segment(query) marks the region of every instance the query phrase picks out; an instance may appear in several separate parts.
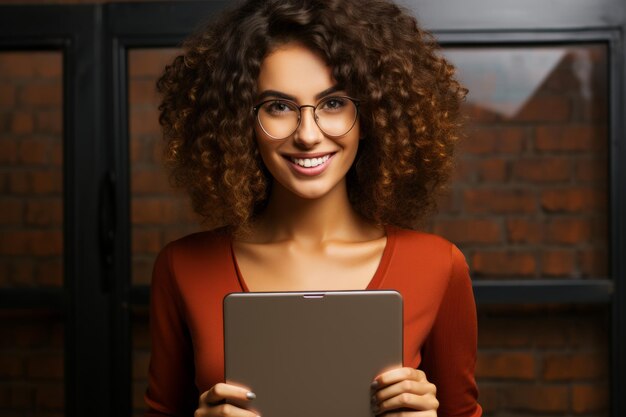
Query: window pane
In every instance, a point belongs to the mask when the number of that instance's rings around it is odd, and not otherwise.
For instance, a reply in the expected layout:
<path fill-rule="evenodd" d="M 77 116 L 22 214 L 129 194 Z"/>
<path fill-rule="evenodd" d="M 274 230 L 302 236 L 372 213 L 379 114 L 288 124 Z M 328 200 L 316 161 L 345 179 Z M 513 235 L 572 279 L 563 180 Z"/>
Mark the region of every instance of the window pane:
<path fill-rule="evenodd" d="M 63 251 L 62 126 L 62 55 L 58 52 L 0 52 L 0 214 L 0 287 L 62 287 L 63 275 L 62 255 Z"/>
<path fill-rule="evenodd" d="M 457 66 L 461 80 L 470 91 L 463 109 L 468 118 L 467 136 L 459 146 L 454 180 L 434 224 L 434 230 L 460 245 L 467 258 L 475 278 L 561 278 L 604 277 L 608 275 L 607 205 L 608 201 L 607 49 L 605 45 L 576 45 L 578 46 L 447 48 L 445 55 Z"/>

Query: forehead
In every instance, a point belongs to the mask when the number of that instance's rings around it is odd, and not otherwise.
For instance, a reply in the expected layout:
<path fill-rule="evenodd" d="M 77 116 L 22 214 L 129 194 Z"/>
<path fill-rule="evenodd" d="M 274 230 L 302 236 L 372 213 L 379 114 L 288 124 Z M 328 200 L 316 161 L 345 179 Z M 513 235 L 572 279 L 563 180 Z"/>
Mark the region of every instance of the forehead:
<path fill-rule="evenodd" d="M 331 69 L 321 56 L 299 43 L 288 43 L 277 48 L 267 55 L 261 64 L 259 76 L 257 82 L 257 90 L 259 94 L 269 90 L 273 90 L 294 96 L 300 101 L 307 101 L 312 99 L 320 92 L 332 87 L 335 83 L 332 78 Z"/>

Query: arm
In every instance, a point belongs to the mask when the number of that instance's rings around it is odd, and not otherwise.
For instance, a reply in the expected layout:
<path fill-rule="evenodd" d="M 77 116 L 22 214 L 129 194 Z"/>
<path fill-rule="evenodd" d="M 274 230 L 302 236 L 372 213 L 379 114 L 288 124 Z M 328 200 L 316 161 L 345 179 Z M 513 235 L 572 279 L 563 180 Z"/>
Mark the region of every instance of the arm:
<path fill-rule="evenodd" d="M 170 257 L 171 248 L 165 247 L 158 256 L 155 262 L 151 288 L 150 312 L 151 354 L 149 372 L 149 384 L 145 397 L 148 410 L 144 417 L 171 416 L 192 416 L 198 404 L 198 394 L 194 381 L 194 356 L 191 340 L 183 313 L 180 296 L 177 288 L 173 279 Z"/>
<path fill-rule="evenodd" d="M 478 392 L 474 376 L 477 344 L 477 325 L 476 310 L 468 267 L 462 254 L 456 246 L 452 246 L 452 268 L 450 280 L 436 319 L 431 331 L 422 348 L 422 363 L 420 367 L 429 379 L 437 388 L 437 395 L 440 405 L 438 412 L 440 417 L 478 417 L 482 415 L 481 407 L 477 402 Z"/>

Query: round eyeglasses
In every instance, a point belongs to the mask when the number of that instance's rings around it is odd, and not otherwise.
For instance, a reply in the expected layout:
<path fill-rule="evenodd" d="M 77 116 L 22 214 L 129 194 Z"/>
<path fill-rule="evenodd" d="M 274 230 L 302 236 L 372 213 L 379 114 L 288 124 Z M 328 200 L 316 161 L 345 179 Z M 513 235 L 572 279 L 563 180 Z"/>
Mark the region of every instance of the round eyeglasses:
<path fill-rule="evenodd" d="M 271 99 L 264 101 L 253 107 L 257 122 L 266 135 L 275 140 L 285 139 L 293 134 L 300 127 L 302 116 L 302 109 L 308 107 L 313 108 L 314 121 L 322 132 L 329 137 L 337 138 L 346 135 L 354 126 L 358 117 L 359 100 L 345 96 L 330 96 L 323 99 L 315 105 L 306 105 L 298 106 L 294 101 L 283 99 Z"/>

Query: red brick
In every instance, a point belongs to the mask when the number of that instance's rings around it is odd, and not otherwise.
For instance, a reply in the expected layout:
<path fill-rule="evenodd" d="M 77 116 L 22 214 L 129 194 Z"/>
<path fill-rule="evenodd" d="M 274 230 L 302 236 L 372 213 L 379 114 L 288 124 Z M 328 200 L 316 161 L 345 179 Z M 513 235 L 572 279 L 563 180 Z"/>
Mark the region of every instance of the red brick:
<path fill-rule="evenodd" d="M 64 406 L 64 390 L 63 384 L 49 382 L 51 383 L 40 383 L 36 388 L 36 406 L 47 410 L 61 410 Z"/>
<path fill-rule="evenodd" d="M 533 275 L 536 270 L 536 261 L 533 253 L 523 252 L 487 251 L 481 251 L 474 254 L 472 258 L 472 269 L 476 275 L 505 276 L 526 276 Z"/>
<path fill-rule="evenodd" d="M 520 318 L 503 317 L 503 318 L 480 315 L 478 320 L 479 324 L 478 341 L 479 349 L 490 348 L 515 348 L 530 347 L 532 343 L 531 335 L 528 330 L 528 321 Z"/>
<path fill-rule="evenodd" d="M 13 408 L 19 408 L 24 409 L 32 407 L 34 396 L 34 390 L 31 385 L 19 384 L 14 383 L 9 389 L 9 405 Z M 22 417 L 21 413 L 18 417 Z"/>
<path fill-rule="evenodd" d="M 591 249 L 587 250 L 583 250 L 579 252 L 580 265 L 580 269 L 583 276 L 598 277 L 608 277 L 609 266 L 608 263 L 608 254 L 606 249 Z"/>
<path fill-rule="evenodd" d="M 131 208 L 132 215 L 131 219 L 134 225 L 144 224 L 142 225 L 151 224 L 159 225 L 168 224 L 173 224 L 183 219 L 185 215 L 180 208 L 178 203 L 172 199 L 164 198 L 137 198 L 132 201 Z"/>
<path fill-rule="evenodd" d="M 544 190 L 541 194 L 541 204 L 543 209 L 549 212 L 586 212 L 603 209 L 607 206 L 607 192 L 601 189 L 577 187 L 573 188 L 565 188 Z"/>
<path fill-rule="evenodd" d="M 542 271 L 544 275 L 551 276 L 558 276 L 565 277 L 573 275 L 575 272 L 575 254 L 573 251 L 561 250 L 544 250 L 542 254 Z"/>
<path fill-rule="evenodd" d="M 19 144 L 19 159 L 23 164 L 32 165 L 42 165 L 48 163 L 50 150 L 49 142 L 41 139 L 22 139 Z"/>
<path fill-rule="evenodd" d="M 511 352 L 503 351 L 501 352 L 488 352 L 490 353 L 479 352 L 475 375 L 479 378 L 501 379 L 512 380 L 531 380 L 535 378 L 535 359 L 531 352 Z"/>
<path fill-rule="evenodd" d="M 61 108 L 62 104 L 62 89 L 60 83 L 53 84 L 45 83 L 32 84 L 32 83 L 24 86 L 19 95 L 20 103 L 26 105 L 47 107 L 46 106 Z"/>
<path fill-rule="evenodd" d="M 34 120 L 32 114 L 27 112 L 21 111 L 16 111 L 11 115 L 10 127 L 10 131 L 15 134 L 31 134 L 34 130 Z"/>
<path fill-rule="evenodd" d="M 507 409 L 530 412 L 549 413 L 567 412 L 569 408 L 569 398 L 567 386 L 529 385 L 513 384 L 515 385 L 508 385 L 502 389 L 502 401 Z"/>
<path fill-rule="evenodd" d="M 509 243 L 537 243 L 542 241 L 544 230 L 542 225 L 538 222 L 532 219 L 522 218 L 510 218 L 506 220 L 507 236 Z"/>
<path fill-rule="evenodd" d="M 168 194 L 172 191 L 165 170 L 161 168 L 162 169 L 150 169 L 144 170 L 134 169 L 131 175 L 131 191 L 133 195 L 164 194 Z"/>
<path fill-rule="evenodd" d="M 535 148 L 540 151 L 558 151 L 569 152 L 599 150 L 604 150 L 607 146 L 607 133 L 605 128 L 596 127 L 588 125 L 580 125 L 576 126 L 568 125 L 560 125 L 558 126 L 541 126 L 536 128 Z"/>
<path fill-rule="evenodd" d="M 58 170 L 43 170 L 39 171 L 32 171 L 30 175 L 32 182 L 32 191 L 37 194 L 48 194 L 61 193 L 63 185 L 62 182 L 62 173 Z"/>
<path fill-rule="evenodd" d="M 10 263 L 10 274 L 7 278 L 7 284 L 11 284 L 8 286 L 17 286 L 19 287 L 32 286 L 34 282 L 34 261 L 27 259 L 13 259 Z M 3 240 L 0 238 L 0 242 Z M 4 254 L 4 251 L 1 252 Z"/>
<path fill-rule="evenodd" d="M 22 376 L 24 372 L 23 367 L 23 361 L 21 357 L 16 355 L 12 355 L 2 354 L 0 357 L 0 378 L 16 378 Z"/>
<path fill-rule="evenodd" d="M 14 194 L 24 194 L 32 192 L 28 172 L 22 171 L 14 171 L 8 173 L 7 177 L 7 186 L 9 193 Z"/>
<path fill-rule="evenodd" d="M 11 108 L 15 106 L 16 100 L 16 90 L 15 86 L 5 82 L 0 82 L 0 107 L 4 107 Z"/>
<path fill-rule="evenodd" d="M 188 234 L 196 232 L 200 230 L 199 220 L 196 216 L 195 221 L 185 224 L 180 223 L 172 227 L 168 227 L 164 229 L 163 234 L 163 242 L 166 243 L 173 241 L 187 235 Z"/>
<path fill-rule="evenodd" d="M 148 323 L 147 312 L 145 315 L 139 318 L 135 318 L 133 321 L 132 344 L 135 351 L 142 349 L 149 350 L 150 346 L 150 335 Z"/>
<path fill-rule="evenodd" d="M 38 286 L 49 287 L 59 287 L 63 286 L 63 264 L 62 259 L 53 259 L 51 260 L 39 261 L 35 270 L 35 282 Z"/>
<path fill-rule="evenodd" d="M 548 354 L 545 356 L 543 366 L 543 378 L 548 381 L 557 381 L 589 379 L 597 379 L 606 377 L 608 373 L 608 360 L 601 352 L 583 352 L 571 353 L 557 352 L 559 353 Z"/>
<path fill-rule="evenodd" d="M 460 142 L 460 149 L 461 153 L 465 153 L 482 155 L 505 154 L 516 154 L 524 150 L 524 143 L 526 134 L 524 128 L 512 127 L 493 127 L 472 127 L 469 131 L 469 137 Z"/>
<path fill-rule="evenodd" d="M 502 159 L 491 158 L 486 160 L 480 161 L 478 164 L 478 175 L 479 181 L 484 182 L 503 182 L 507 181 L 508 177 L 508 165 L 506 160 Z"/>
<path fill-rule="evenodd" d="M 61 110 L 57 109 L 45 109 L 47 110 L 36 111 L 35 116 L 36 124 L 38 132 L 59 135 L 63 133 L 63 121 L 62 114 Z"/>
<path fill-rule="evenodd" d="M 50 166 L 57 167 L 61 167 L 63 163 L 63 145 L 61 141 L 56 141 L 52 143 L 52 148 L 50 158 Z"/>
<path fill-rule="evenodd" d="M 29 78 L 60 78 L 62 71 L 62 54 L 59 52 L 46 52 L 42 51 L 32 52 L 23 52 L 4 52 L 0 53 L 0 74 L 7 78 L 16 78 L 20 79 Z"/>
<path fill-rule="evenodd" d="M 434 229 L 436 233 L 441 235 L 456 243 L 462 244 L 469 243 L 497 243 L 502 241 L 502 231 L 499 223 L 493 220 L 487 219 L 457 219 L 455 220 L 441 220 L 437 222 Z"/>
<path fill-rule="evenodd" d="M 149 352 L 145 352 L 135 351 L 132 358 L 132 380 L 145 380 L 148 374 L 148 370 L 149 366 L 150 356 Z"/>
<path fill-rule="evenodd" d="M 537 205 L 535 196 L 531 191 L 524 189 L 518 189 L 505 188 L 501 189 L 476 189 L 466 190 L 463 195 L 464 206 L 466 211 L 470 213 L 496 214 L 511 213 L 531 213 L 535 211 Z"/>
<path fill-rule="evenodd" d="M 566 66 L 562 64 L 566 61 L 562 61 L 560 68 L 552 72 L 542 85 L 542 91 L 548 90 L 553 91 L 574 93 L 575 94 L 580 92 L 580 82 L 574 71 L 571 70 L 571 62 L 568 62 Z"/>
<path fill-rule="evenodd" d="M 465 102 L 462 107 L 462 111 L 463 115 L 474 122 L 481 122 L 481 123 L 497 121 L 500 117 L 494 112 L 479 105 L 477 105 L 467 102 Z"/>
<path fill-rule="evenodd" d="M 132 405 L 134 409 L 144 409 L 145 407 L 144 395 L 146 391 L 147 387 L 147 381 L 138 381 L 133 383 L 132 391 Z"/>
<path fill-rule="evenodd" d="M 18 225 L 22 224 L 23 220 L 23 204 L 21 200 L 15 199 L 2 199 L 0 202 L 0 225 Z"/>
<path fill-rule="evenodd" d="M 136 256 L 134 256 L 131 269 L 132 275 L 131 279 L 133 285 L 145 285 L 150 284 L 151 280 L 152 272 L 154 261 L 155 256 L 151 257 L 151 259 L 147 259 L 144 257 L 140 258 Z"/>
<path fill-rule="evenodd" d="M 606 183 L 608 176 L 609 164 L 605 158 L 599 158 L 597 159 L 588 159 L 578 160 L 576 163 L 576 180 L 584 182 L 602 182 Z"/>
<path fill-rule="evenodd" d="M 571 164 L 566 158 L 525 158 L 514 162 L 513 169 L 513 178 L 518 180 L 538 183 L 553 182 L 562 182 L 570 179 L 571 175 Z"/>
<path fill-rule="evenodd" d="M 546 228 L 546 240 L 551 243 L 574 244 L 586 242 L 591 238 L 592 226 L 590 221 L 577 217 L 558 217 L 549 221 Z"/>
<path fill-rule="evenodd" d="M 63 357 L 61 353 L 51 353 L 47 354 L 30 355 L 27 359 L 26 364 L 27 376 L 32 379 L 62 379 L 64 374 L 64 370 Z"/>
<path fill-rule="evenodd" d="M 609 405 L 609 387 L 603 383 L 595 383 L 591 384 L 577 384 L 572 387 L 571 402 L 571 406 L 573 411 L 578 414 L 598 412 L 607 410 Z"/>
<path fill-rule="evenodd" d="M 132 79 L 129 86 L 129 103 L 131 108 L 148 104 L 151 105 L 158 105 L 159 101 L 159 97 L 156 90 L 156 81 L 143 79 Z"/>
<path fill-rule="evenodd" d="M 492 384 L 487 383 L 489 382 L 478 381 L 479 389 L 479 402 L 483 411 L 484 415 L 495 412 L 499 407 L 499 399 L 500 395 L 499 392 L 498 385 Z"/>
<path fill-rule="evenodd" d="M 158 121 L 158 112 L 156 108 L 141 108 L 143 109 L 131 110 L 129 123 L 131 136 L 140 135 L 152 135 L 156 137 L 161 137 L 161 128 Z"/>
<path fill-rule="evenodd" d="M 157 254 L 163 245 L 160 238 L 160 230 L 149 230 L 134 228 L 132 231 L 132 250 L 133 254 L 142 253 L 150 253 Z"/>
<path fill-rule="evenodd" d="M 13 139 L 6 138 L 2 138 L 0 141 L 0 163 L 6 164 L 7 163 L 15 163 L 18 158 L 18 141 Z"/>
<path fill-rule="evenodd" d="M 25 213 L 26 223 L 30 225 L 43 226 L 61 226 L 63 223 L 63 203 L 61 198 L 57 199 L 45 198 L 47 199 L 32 199 L 26 202 Z"/>
<path fill-rule="evenodd" d="M 460 158 L 460 157 L 456 159 L 452 173 L 451 182 L 457 184 L 465 182 L 473 182 L 474 172 L 475 172 L 474 161 L 466 158 Z"/>
<path fill-rule="evenodd" d="M 0 235 L 0 253 L 7 255 L 33 255 L 38 256 L 61 255 L 63 244 L 62 232 L 60 231 L 9 231 L 5 232 Z"/>
<path fill-rule="evenodd" d="M 561 122 L 569 119 L 571 111 L 571 104 L 567 96 L 535 96 L 527 102 L 518 114 L 514 116 L 513 120 L 517 121 L 532 122 Z"/>
<path fill-rule="evenodd" d="M 180 50 L 176 48 L 162 48 L 160 49 L 135 49 L 130 51 L 128 59 L 129 61 L 129 77 L 133 79 L 141 77 L 147 77 L 153 79 L 155 83 L 157 79 L 163 72 L 166 66 L 171 63 L 176 55 L 180 54 Z"/>

